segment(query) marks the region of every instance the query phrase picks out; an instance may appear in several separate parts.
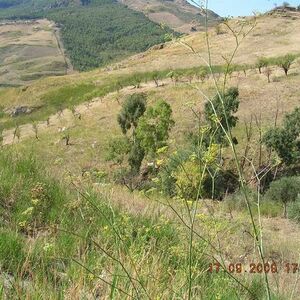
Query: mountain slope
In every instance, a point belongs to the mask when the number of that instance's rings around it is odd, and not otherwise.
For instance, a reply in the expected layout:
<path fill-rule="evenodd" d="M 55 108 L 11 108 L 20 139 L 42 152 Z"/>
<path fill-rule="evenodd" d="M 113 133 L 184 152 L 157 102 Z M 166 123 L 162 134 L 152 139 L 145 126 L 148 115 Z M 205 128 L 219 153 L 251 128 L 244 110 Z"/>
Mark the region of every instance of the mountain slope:
<path fill-rule="evenodd" d="M 181 38 L 177 41 L 167 43 L 163 49 L 152 49 L 144 53 L 138 54 L 127 59 L 104 68 L 89 72 L 60 77 L 51 77 L 36 82 L 23 91 L 15 89 L 0 90 L 1 105 L 5 108 L 24 105 L 42 107 L 31 114 L 37 119 L 46 120 L 49 113 L 54 113 L 60 109 L 74 106 L 81 102 L 88 101 L 96 97 L 101 97 L 109 92 L 116 91 L 123 87 L 136 85 L 138 77 L 142 81 L 152 81 L 154 72 L 161 71 L 161 77 L 166 78 L 170 70 L 180 73 L 183 80 L 187 77 L 185 69 L 193 69 L 205 65 L 204 61 L 185 47 L 182 43 L 187 43 L 192 45 L 201 57 L 207 58 L 205 35 L 201 32 Z M 247 64 L 249 68 L 253 68 L 258 58 L 262 56 L 269 57 L 277 57 L 289 53 L 300 54 L 300 42 L 298 33 L 300 28 L 300 12 L 288 18 L 284 16 L 275 17 L 271 16 L 258 17 L 256 26 L 243 42 L 232 63 L 240 65 Z M 223 29 L 224 33 L 218 36 L 213 28 L 209 32 L 212 62 L 220 70 L 224 63 L 224 57 L 228 57 L 235 47 L 233 35 Z M 1 128 L 13 127 L 16 123 L 20 125 L 30 121 L 30 116 L 22 115 L 14 119 L 3 117 L 0 121 Z M 240 21 L 236 19 L 230 21 L 230 25 L 238 30 Z"/>
<path fill-rule="evenodd" d="M 108 63 L 145 50 L 153 45 L 165 42 L 165 35 L 173 31 L 169 29 L 163 29 L 157 24 L 151 21 L 141 13 L 134 11 L 119 3 L 113 0 L 75 1 L 47 1 L 41 0 L 16 2 L 12 0 L 6 0 L 1 4 L 8 8 L 0 10 L 0 19 L 29 19 L 46 18 L 56 23 L 61 29 L 63 43 L 75 69 L 80 70 L 86 70 L 102 66 Z"/>
<path fill-rule="evenodd" d="M 184 0 L 118 0 L 122 3 L 126 5 L 132 9 L 143 12 L 149 19 L 153 21 L 158 23 L 165 24 L 176 31 L 184 33 L 188 33 L 192 31 L 200 30 L 204 25 L 206 12 L 190 4 Z M 217 24 L 221 19 L 218 15 L 211 11 L 208 11 L 208 17 L 209 25 Z"/>

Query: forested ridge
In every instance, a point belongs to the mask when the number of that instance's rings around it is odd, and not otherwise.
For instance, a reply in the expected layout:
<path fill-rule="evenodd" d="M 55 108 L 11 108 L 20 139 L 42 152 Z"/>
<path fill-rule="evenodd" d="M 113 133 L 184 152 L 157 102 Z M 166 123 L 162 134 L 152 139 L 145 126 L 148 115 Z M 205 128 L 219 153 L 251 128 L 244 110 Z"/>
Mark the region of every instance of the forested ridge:
<path fill-rule="evenodd" d="M 64 45 L 75 69 L 82 71 L 98 67 L 138 52 L 144 51 L 148 48 L 156 44 L 164 42 L 166 34 L 171 32 L 171 30 L 162 28 L 145 17 L 142 13 L 136 12 L 113 0 L 97 0 L 73 1 L 51 1 L 37 0 L 39 1 L 0 0 L 0 7 L 4 8 L 0 14 L 0 19 L 24 19 L 47 18 L 56 22 L 61 29 Z"/>

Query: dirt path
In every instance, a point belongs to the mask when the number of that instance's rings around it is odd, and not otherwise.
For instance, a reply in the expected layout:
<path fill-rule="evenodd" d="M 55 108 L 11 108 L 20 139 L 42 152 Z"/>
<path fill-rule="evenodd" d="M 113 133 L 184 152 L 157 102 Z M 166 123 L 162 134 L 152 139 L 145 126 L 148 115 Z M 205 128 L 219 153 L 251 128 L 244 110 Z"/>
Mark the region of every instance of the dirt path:
<path fill-rule="evenodd" d="M 57 45 L 60 52 L 64 59 L 66 67 L 66 74 L 70 74 L 74 73 L 74 69 L 70 59 L 66 54 L 66 51 L 64 47 L 63 42 L 61 38 L 60 30 L 53 21 L 52 25 L 53 27 L 53 33 L 57 42 Z"/>

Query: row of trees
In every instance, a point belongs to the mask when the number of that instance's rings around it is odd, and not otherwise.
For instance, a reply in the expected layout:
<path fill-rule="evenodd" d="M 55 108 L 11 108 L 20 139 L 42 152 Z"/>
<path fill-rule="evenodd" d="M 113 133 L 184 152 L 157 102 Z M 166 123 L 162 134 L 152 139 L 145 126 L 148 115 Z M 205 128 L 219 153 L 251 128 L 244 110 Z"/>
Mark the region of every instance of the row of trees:
<path fill-rule="evenodd" d="M 259 74 L 264 74 L 268 77 L 268 82 L 271 82 L 271 76 L 273 71 L 271 67 L 273 66 L 277 66 L 283 70 L 285 75 L 288 76 L 289 73 L 292 66 L 295 62 L 299 55 L 291 54 L 286 54 L 286 55 L 274 58 L 260 57 L 254 65 L 243 64 L 243 65 L 219 66 L 213 66 L 213 72 L 218 79 L 222 74 L 226 73 L 230 76 L 235 72 L 243 72 L 246 77 L 247 75 L 247 71 L 256 68 L 258 69 Z M 151 74 L 151 78 L 155 83 L 158 88 L 160 80 L 166 78 L 170 78 L 175 84 L 182 80 L 187 81 L 191 84 L 193 80 L 204 83 L 210 76 L 211 72 L 208 68 L 204 67 L 199 67 L 186 70 L 172 70 L 167 73 L 161 72 L 156 71 Z M 136 80 L 136 87 L 141 81 Z"/>
<path fill-rule="evenodd" d="M 295 61 L 297 57 L 297 55 L 292 54 L 288 54 L 277 58 L 271 58 L 261 57 L 257 60 L 256 65 L 257 68 L 260 74 L 264 73 L 267 76 L 269 84 L 270 82 L 270 77 L 272 73 L 272 71 L 271 66 L 275 65 L 282 69 L 287 77 L 288 73 L 292 65 Z"/>

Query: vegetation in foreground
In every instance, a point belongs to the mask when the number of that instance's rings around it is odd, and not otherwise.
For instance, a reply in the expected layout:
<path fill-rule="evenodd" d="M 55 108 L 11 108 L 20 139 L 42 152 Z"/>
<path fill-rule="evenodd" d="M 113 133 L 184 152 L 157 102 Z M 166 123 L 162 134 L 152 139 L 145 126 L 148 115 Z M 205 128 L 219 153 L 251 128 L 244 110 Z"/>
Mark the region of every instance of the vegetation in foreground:
<path fill-rule="evenodd" d="M 20 153 L 12 154 L 2 150 L 0 162 L 2 171 L 0 188 L 1 198 L 0 257 L 1 271 L 0 290 L 2 297 L 10 299 L 24 299 L 28 298 L 53 299 L 78 297 L 83 298 L 120 299 L 155 299 L 159 298 L 170 299 L 176 297 L 187 298 L 189 268 L 192 268 L 193 281 L 195 285 L 191 297 L 198 299 L 205 295 L 215 295 L 220 299 L 262 299 L 264 291 L 260 281 L 244 282 L 248 290 L 242 289 L 230 275 L 222 273 L 212 275 L 207 271 L 211 259 L 206 252 L 209 245 L 200 239 L 194 241 L 193 257 L 189 257 L 188 244 L 188 233 L 184 227 L 170 221 L 162 214 L 158 214 L 155 218 L 124 213 L 110 205 L 108 199 L 92 192 L 83 191 L 73 185 L 71 189 L 64 184 L 55 181 L 45 174 L 41 165 L 32 157 L 23 158 Z M 76 178 L 71 181 L 75 184 Z"/>

